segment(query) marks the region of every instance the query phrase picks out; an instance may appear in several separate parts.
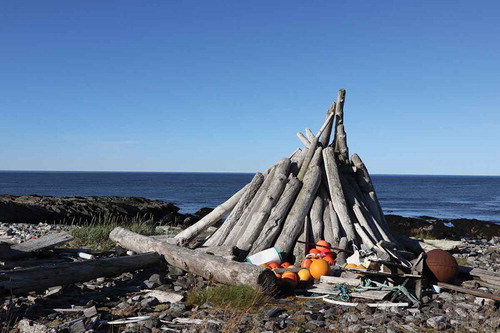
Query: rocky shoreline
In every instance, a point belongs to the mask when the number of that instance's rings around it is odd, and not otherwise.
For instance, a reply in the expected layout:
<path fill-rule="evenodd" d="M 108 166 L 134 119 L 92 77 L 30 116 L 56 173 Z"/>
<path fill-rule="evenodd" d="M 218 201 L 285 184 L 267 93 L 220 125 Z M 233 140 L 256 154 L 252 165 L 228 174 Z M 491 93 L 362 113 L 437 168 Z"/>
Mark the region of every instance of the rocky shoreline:
<path fill-rule="evenodd" d="M 425 293 L 420 308 L 403 308 L 373 309 L 361 304 L 356 307 L 349 307 L 329 304 L 315 299 L 301 299 L 293 296 L 270 299 L 262 306 L 249 306 L 243 310 L 216 306 L 210 302 L 201 304 L 187 304 L 187 297 L 191 292 L 212 287 L 213 283 L 169 265 L 158 267 L 123 274 L 114 278 L 102 278 L 53 289 L 46 293 L 36 293 L 4 300 L 0 312 L 0 321 L 7 327 L 16 327 L 17 332 L 82 332 L 82 327 L 91 325 L 94 332 L 120 331 L 125 332 L 268 332 L 322 332 L 326 331 L 357 332 L 408 332 L 435 331 L 492 332 L 500 329 L 500 312 L 497 302 L 488 299 L 454 292 Z M 452 252 L 458 260 L 470 266 L 496 271 L 500 270 L 500 237 L 494 237 L 488 240 L 476 240 L 462 239 Z M 4 224 L 0 225 L 0 233 L 6 234 L 10 230 L 11 238 L 20 241 L 28 235 L 41 235 L 70 228 L 70 226 L 42 224 Z M 143 317 L 143 321 L 112 325 L 107 323 L 118 318 Z M 174 297 L 169 303 L 161 297 Z M 90 322 L 96 316 L 100 319 L 96 322 Z"/>
<path fill-rule="evenodd" d="M 496 301 L 471 295 L 443 290 L 439 293 L 434 293 L 429 290 L 424 294 L 420 308 L 399 308 L 373 309 L 362 303 L 355 307 L 329 304 L 317 299 L 304 299 L 293 296 L 271 298 L 261 305 L 249 305 L 243 308 L 221 307 L 209 302 L 194 304 L 188 302 L 188 297 L 194 292 L 214 287 L 214 283 L 185 272 L 175 266 L 166 265 L 122 274 L 113 278 L 100 278 L 63 287 L 52 288 L 45 293 L 36 293 L 4 299 L 0 306 L 0 329 L 4 331 L 38 333 L 47 332 L 108 332 L 112 331 L 129 332 L 321 332 L 329 331 L 352 332 L 429 332 L 443 331 L 452 332 L 491 332 L 500 330 L 500 309 Z M 388 215 L 387 220 L 392 229 L 406 235 L 435 239 L 444 238 L 456 240 L 450 251 L 460 264 L 496 272 L 500 271 L 500 226 L 486 222 L 474 220 L 457 220 L 447 221 L 430 218 L 419 219 Z M 16 243 L 47 234 L 74 228 L 72 224 L 38 223 L 8 223 L 0 216 L 0 239 Z M 134 198 L 119 202 L 123 199 L 110 198 L 113 208 L 101 214 L 112 214 L 114 209 L 123 214 L 119 208 L 135 202 L 135 208 L 123 209 L 131 214 L 137 214 L 137 207 L 145 207 L 168 213 L 156 215 L 155 224 L 182 225 L 186 217 L 179 216 L 176 223 L 177 207 L 172 204 Z M 94 200 L 75 198 L 64 201 L 60 198 L 31 196 L 30 200 L 38 202 L 32 212 L 44 205 L 46 210 L 55 211 L 58 203 L 63 203 L 64 207 L 80 207 L 74 211 L 90 210 L 88 202 Z M 118 248 L 102 255 L 115 255 L 126 252 Z M 5 202 L 10 199 L 6 196 L 1 196 L 0 201 L 4 206 L 0 212 L 5 212 Z M 113 324 L 116 319 L 137 318 L 128 322 Z M 105 205 L 106 199 L 98 199 L 96 205 Z M 18 196 L 8 196 L 18 203 L 22 201 Z M 207 210 L 192 218 L 199 219 Z M 167 214 L 174 214 L 174 218 L 166 219 Z M 482 287 L 484 291 L 500 291 Z M 30 206 L 24 197 L 24 206 Z M 64 215 L 71 210 L 61 211 Z"/>

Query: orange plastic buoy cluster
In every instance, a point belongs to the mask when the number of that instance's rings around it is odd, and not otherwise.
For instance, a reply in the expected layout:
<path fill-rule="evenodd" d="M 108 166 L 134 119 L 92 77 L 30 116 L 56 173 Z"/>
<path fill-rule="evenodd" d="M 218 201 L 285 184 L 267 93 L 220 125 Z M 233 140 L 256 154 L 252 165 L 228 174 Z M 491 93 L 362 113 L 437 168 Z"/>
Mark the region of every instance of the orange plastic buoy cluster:
<path fill-rule="evenodd" d="M 322 259 L 317 259 L 311 263 L 309 270 L 310 274 L 316 279 L 318 279 L 322 276 L 328 275 L 330 271 L 330 265 L 326 260 Z"/>

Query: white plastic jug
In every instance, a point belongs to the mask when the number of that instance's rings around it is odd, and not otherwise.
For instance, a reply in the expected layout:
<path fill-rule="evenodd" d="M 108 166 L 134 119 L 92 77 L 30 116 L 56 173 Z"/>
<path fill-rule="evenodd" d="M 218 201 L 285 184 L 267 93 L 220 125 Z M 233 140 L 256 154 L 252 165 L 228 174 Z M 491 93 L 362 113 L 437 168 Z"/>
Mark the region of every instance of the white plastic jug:
<path fill-rule="evenodd" d="M 256 265 L 260 265 L 269 263 L 270 262 L 275 262 L 280 265 L 282 261 L 281 254 L 277 248 L 273 247 L 254 254 L 246 258 L 246 261 Z"/>

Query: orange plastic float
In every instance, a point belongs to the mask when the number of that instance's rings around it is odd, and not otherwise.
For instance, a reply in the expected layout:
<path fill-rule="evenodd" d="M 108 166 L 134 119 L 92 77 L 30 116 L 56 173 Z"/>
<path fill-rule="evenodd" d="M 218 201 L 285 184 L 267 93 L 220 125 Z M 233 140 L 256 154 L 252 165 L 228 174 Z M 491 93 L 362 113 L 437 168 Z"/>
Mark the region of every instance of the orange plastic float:
<path fill-rule="evenodd" d="M 281 276 L 283 282 L 287 283 L 295 287 L 297 286 L 299 279 L 298 275 L 295 273 L 291 271 L 285 271 Z"/>
<path fill-rule="evenodd" d="M 300 281 L 302 282 L 307 281 L 309 281 L 311 278 L 312 277 L 308 269 L 302 269 L 297 273 Z"/>
<path fill-rule="evenodd" d="M 311 265 L 313 261 L 310 259 L 304 259 L 301 263 L 300 267 L 303 268 L 309 268 Z"/>
<path fill-rule="evenodd" d="M 319 240 L 316 244 L 316 249 L 318 249 L 320 251 L 327 249 L 329 250 L 331 246 L 330 243 L 324 240 Z"/>
<path fill-rule="evenodd" d="M 322 259 L 318 259 L 314 261 L 313 261 L 309 269 L 309 270 L 311 274 L 315 279 L 319 279 L 322 276 L 328 275 L 330 271 L 330 264 L 326 261 Z"/>

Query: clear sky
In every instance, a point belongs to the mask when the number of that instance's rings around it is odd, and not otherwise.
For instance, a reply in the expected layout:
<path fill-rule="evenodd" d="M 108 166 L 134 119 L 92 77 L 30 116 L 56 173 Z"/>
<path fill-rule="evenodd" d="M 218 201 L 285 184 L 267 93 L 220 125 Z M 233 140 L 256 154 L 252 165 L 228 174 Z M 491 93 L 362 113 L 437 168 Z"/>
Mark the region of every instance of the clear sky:
<path fill-rule="evenodd" d="M 345 120 L 350 151 L 360 155 L 372 173 L 401 174 L 500 174 L 500 5 L 498 1 L 209 1 L 118 1 L 87 0 L 77 1 L 3 0 L 0 4 L 0 170 L 242 171 L 251 172 L 263 170 L 302 145 L 295 134 L 307 127 L 316 132 L 322 124 L 329 104 L 335 100 L 338 88 L 346 88 Z"/>

